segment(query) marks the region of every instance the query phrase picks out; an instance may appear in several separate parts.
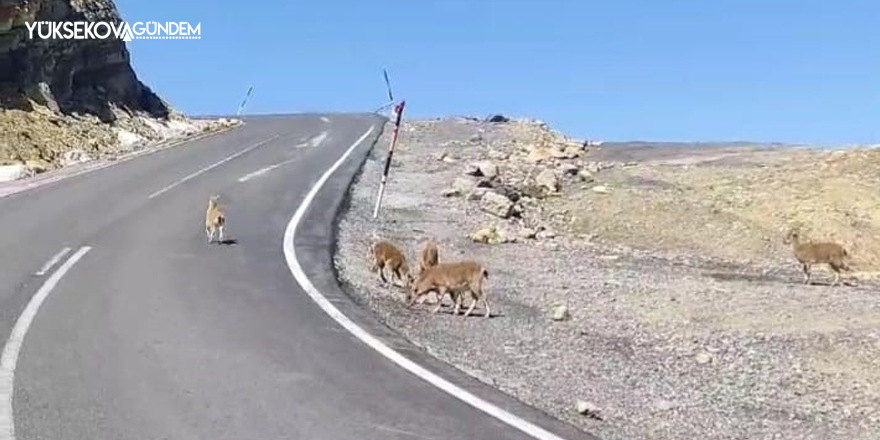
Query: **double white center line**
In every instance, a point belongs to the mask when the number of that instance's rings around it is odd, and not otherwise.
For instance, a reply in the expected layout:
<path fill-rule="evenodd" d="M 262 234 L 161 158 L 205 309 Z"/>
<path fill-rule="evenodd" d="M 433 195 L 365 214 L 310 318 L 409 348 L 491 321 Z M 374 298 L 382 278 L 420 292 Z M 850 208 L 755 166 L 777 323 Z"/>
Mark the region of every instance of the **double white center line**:
<path fill-rule="evenodd" d="M 25 337 L 40 307 L 65 274 L 92 248 L 84 245 L 69 258 L 48 278 L 30 300 L 15 324 L 8 338 L 0 358 L 0 440 L 14 440 L 13 396 L 15 371 L 21 348 Z M 51 259 L 38 274 L 46 272 L 67 254 L 71 249 L 65 248 Z"/>

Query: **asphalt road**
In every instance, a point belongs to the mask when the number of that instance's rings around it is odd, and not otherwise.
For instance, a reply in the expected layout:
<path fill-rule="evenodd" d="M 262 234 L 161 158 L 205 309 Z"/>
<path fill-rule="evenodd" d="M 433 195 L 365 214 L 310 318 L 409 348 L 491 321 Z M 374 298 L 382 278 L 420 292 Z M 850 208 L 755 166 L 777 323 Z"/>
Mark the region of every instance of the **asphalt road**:
<path fill-rule="evenodd" d="M 376 127 L 315 200 L 296 245 L 304 267 L 320 286 L 333 289 L 328 246 L 332 216 L 362 158 L 381 131 L 384 120 L 370 115 L 330 115 L 254 117 L 243 127 L 37 189 L 0 198 L 0 335 L 8 336 L 25 307 L 55 269 L 83 246 L 91 247 L 60 279 L 34 318 L 23 341 L 15 370 L 13 407 L 16 439 L 114 440 L 133 439 L 359 439 L 524 439 L 533 438 L 445 393 L 379 355 L 330 318 L 301 289 L 284 258 L 281 240 L 296 208 L 321 175 L 372 126 Z M 208 196 L 218 193 L 228 216 L 227 235 L 234 243 L 208 245 L 202 223 Z M 531 420 L 570 439 L 579 438 L 564 425 L 524 408 Z M 481 397 L 519 411 L 522 406 L 484 387 L 470 384 Z M 43 273 L 37 274 L 63 248 L 71 249 Z M 461 378 L 435 361 L 425 360 L 449 375 Z"/>

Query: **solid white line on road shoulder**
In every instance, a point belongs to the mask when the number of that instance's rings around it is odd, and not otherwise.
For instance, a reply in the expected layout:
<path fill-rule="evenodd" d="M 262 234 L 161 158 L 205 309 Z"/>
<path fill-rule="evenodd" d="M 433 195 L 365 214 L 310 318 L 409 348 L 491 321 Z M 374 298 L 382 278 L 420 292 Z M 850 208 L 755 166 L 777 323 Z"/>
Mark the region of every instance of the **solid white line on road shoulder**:
<path fill-rule="evenodd" d="M 16 322 L 8 338 L 0 359 L 0 440 L 15 440 L 14 425 L 13 398 L 15 369 L 23 342 L 29 328 L 42 304 L 61 279 L 71 268 L 77 262 L 92 248 L 85 245 L 75 253 L 50 276 L 30 300 Z"/>
<path fill-rule="evenodd" d="M 68 247 L 64 247 L 50 259 L 44 265 L 35 275 L 42 276 L 46 274 L 53 267 L 57 264 L 59 260 L 72 250 Z"/>
<path fill-rule="evenodd" d="M 253 178 L 258 177 L 269 172 L 274 169 L 292 162 L 299 159 L 299 157 L 294 157 L 258 170 L 248 174 L 238 179 L 239 182 L 245 182 Z"/>
<path fill-rule="evenodd" d="M 281 135 L 277 135 L 272 137 L 251 145 L 244 149 L 208 166 L 189 175 L 149 195 L 148 199 L 154 198 L 174 188 L 179 185 L 223 164 L 263 145 L 281 137 Z"/>
<path fill-rule="evenodd" d="M 288 266 L 294 277 L 303 289 L 320 308 L 354 336 L 399 366 L 445 392 L 538 440 L 565 440 L 560 437 L 501 408 L 476 396 L 464 389 L 446 380 L 409 359 L 357 325 L 332 304 L 312 283 L 303 270 L 297 258 L 294 243 L 296 230 L 313 200 L 327 180 L 352 152 L 376 127 L 372 127 L 350 147 L 321 177 L 309 191 L 294 214 L 285 231 L 283 242 L 283 250 Z"/>

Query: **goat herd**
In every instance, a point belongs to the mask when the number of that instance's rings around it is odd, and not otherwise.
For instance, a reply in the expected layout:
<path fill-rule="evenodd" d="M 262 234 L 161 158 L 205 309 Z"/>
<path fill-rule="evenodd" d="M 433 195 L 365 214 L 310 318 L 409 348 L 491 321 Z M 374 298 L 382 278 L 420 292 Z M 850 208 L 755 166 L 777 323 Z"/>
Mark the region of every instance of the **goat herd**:
<path fill-rule="evenodd" d="M 437 304 L 432 313 L 437 313 L 442 307 L 445 296 L 449 295 L 454 303 L 453 315 L 459 315 L 465 293 L 469 293 L 472 301 L 464 316 L 468 317 L 481 299 L 485 310 L 485 318 L 490 316 L 489 304 L 483 289 L 483 281 L 488 278 L 488 272 L 482 264 L 472 260 L 440 263 L 437 243 L 433 240 L 426 240 L 419 245 L 419 265 L 417 274 L 414 276 L 403 253 L 393 244 L 386 240 L 379 240 L 371 245 L 370 258 L 371 262 L 370 271 L 378 274 L 380 280 L 384 283 L 389 283 L 385 276 L 386 267 L 407 289 L 405 300 L 406 306 L 410 307 L 431 292 L 437 292 Z"/>
<path fill-rule="evenodd" d="M 431 292 L 437 292 L 437 305 L 432 313 L 436 313 L 442 308 L 444 299 L 448 294 L 454 302 L 453 315 L 459 315 L 465 294 L 469 292 L 472 302 L 464 315 L 468 317 L 481 299 L 483 304 L 486 318 L 490 316 L 489 304 L 483 288 L 483 281 L 488 278 L 488 271 L 482 264 L 471 260 L 440 263 L 437 243 L 433 240 L 426 240 L 419 245 L 418 274 L 413 275 L 405 256 L 395 245 L 386 240 L 377 240 L 371 246 L 369 257 L 371 261 L 370 271 L 378 274 L 380 280 L 387 285 L 390 281 L 384 276 L 387 268 L 406 287 L 405 304 L 410 307 Z M 797 227 L 788 231 L 783 241 L 791 245 L 794 256 L 801 265 L 804 275 L 804 284 L 811 284 L 811 267 L 816 264 L 827 264 L 835 275 L 832 287 L 839 283 L 841 271 L 852 271 L 847 262 L 850 258 L 848 251 L 839 243 L 803 241 Z M 212 242 L 216 232 L 219 232 L 220 240 L 223 240 L 226 216 L 218 205 L 218 196 L 209 197 L 205 218 L 205 229 L 208 242 Z"/>
<path fill-rule="evenodd" d="M 437 313 L 443 306 L 444 299 L 448 294 L 454 303 L 453 315 L 459 315 L 466 292 L 470 295 L 472 303 L 463 316 L 469 316 L 481 300 L 485 309 L 485 317 L 490 317 L 490 310 L 487 298 L 483 288 L 483 281 L 488 278 L 488 271 L 482 264 L 471 260 L 440 263 L 437 243 L 433 240 L 426 240 L 419 245 L 418 254 L 418 271 L 413 274 L 404 255 L 397 246 L 386 240 L 377 240 L 370 246 L 370 271 L 377 274 L 380 280 L 387 285 L 394 282 L 385 277 L 386 268 L 406 288 L 405 303 L 408 308 L 432 292 L 437 292 L 437 304 L 432 313 Z M 783 242 L 792 246 L 792 252 L 800 264 L 804 275 L 804 284 L 811 284 L 812 266 L 819 264 L 828 265 L 835 275 L 831 287 L 839 284 L 841 271 L 852 271 L 847 262 L 850 258 L 850 254 L 842 245 L 832 242 L 820 242 L 804 241 L 798 229 L 792 228 L 786 235 Z"/>

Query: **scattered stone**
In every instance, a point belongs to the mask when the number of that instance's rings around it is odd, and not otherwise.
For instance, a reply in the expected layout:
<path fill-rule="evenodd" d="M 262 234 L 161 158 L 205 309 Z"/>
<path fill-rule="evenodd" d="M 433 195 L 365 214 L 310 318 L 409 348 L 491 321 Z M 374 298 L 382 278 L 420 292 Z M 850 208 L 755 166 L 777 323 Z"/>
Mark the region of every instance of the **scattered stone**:
<path fill-rule="evenodd" d="M 481 134 L 477 134 L 470 137 L 469 140 L 470 143 L 479 143 L 483 142 L 483 138 Z"/>
<path fill-rule="evenodd" d="M 528 184 L 521 187 L 521 192 L 522 196 L 527 197 L 534 199 L 541 199 L 545 198 L 544 191 L 537 185 L 532 184 Z"/>
<path fill-rule="evenodd" d="M 559 192 L 560 186 L 558 179 L 553 171 L 549 169 L 543 169 L 535 178 L 535 182 L 538 186 L 551 192 Z"/>
<path fill-rule="evenodd" d="M 458 189 L 452 188 L 445 188 L 440 194 L 444 197 L 453 197 L 461 195 L 461 193 Z"/>
<path fill-rule="evenodd" d="M 474 243 L 491 244 L 501 244 L 509 242 L 509 239 L 502 229 L 498 229 L 495 225 L 481 228 L 469 235 L 469 237 Z"/>
<path fill-rule="evenodd" d="M 538 231 L 532 228 L 524 228 L 520 230 L 519 236 L 524 239 L 528 239 L 529 240 L 538 238 L 537 237 Z"/>
<path fill-rule="evenodd" d="M 490 159 L 497 160 L 508 160 L 510 157 L 510 153 L 493 149 L 488 152 L 488 156 Z"/>
<path fill-rule="evenodd" d="M 568 154 L 563 150 L 562 150 L 555 148 L 551 148 L 550 150 L 549 148 L 549 153 L 552 158 L 559 159 L 568 159 L 570 158 Z"/>
<path fill-rule="evenodd" d="M 472 176 L 476 177 L 480 177 L 483 175 L 482 174 L 479 168 L 476 164 L 468 164 L 465 168 L 463 172 L 464 175 Z"/>
<path fill-rule="evenodd" d="M 550 149 L 538 147 L 530 149 L 526 159 L 529 162 L 535 163 L 546 162 L 552 159 L 553 157 Z"/>
<path fill-rule="evenodd" d="M 40 159 L 33 159 L 25 161 L 25 165 L 31 172 L 39 174 L 47 171 L 51 168 L 51 164 L 44 160 Z"/>
<path fill-rule="evenodd" d="M 551 229 L 545 229 L 538 232 L 536 237 L 541 240 L 546 240 L 555 238 L 557 236 L 556 232 Z"/>
<path fill-rule="evenodd" d="M 694 358 L 697 363 L 701 365 L 707 364 L 711 362 L 713 360 L 712 355 L 707 352 L 700 352 Z"/>
<path fill-rule="evenodd" d="M 588 162 L 585 166 L 585 168 L 595 174 L 607 169 L 610 169 L 614 167 L 614 163 L 598 162 Z"/>
<path fill-rule="evenodd" d="M 514 203 L 508 198 L 496 192 L 488 191 L 483 196 L 481 200 L 480 207 L 481 210 L 495 216 L 502 218 L 509 218 L 512 213 Z"/>
<path fill-rule="evenodd" d="M 630 161 L 625 163 L 624 163 L 623 167 L 630 168 L 630 167 L 634 167 L 639 165 L 639 163 L 635 161 Z"/>
<path fill-rule="evenodd" d="M 576 404 L 576 409 L 579 414 L 593 417 L 598 418 L 598 414 L 599 410 L 598 406 L 588 401 L 578 400 Z"/>
<path fill-rule="evenodd" d="M 595 179 L 594 174 L 590 171 L 586 169 L 582 169 L 578 171 L 578 176 L 581 181 L 585 183 L 591 183 L 595 181 Z"/>
<path fill-rule="evenodd" d="M 568 321 L 571 317 L 568 307 L 564 305 L 557 305 L 552 312 L 552 319 L 555 321 Z"/>
<path fill-rule="evenodd" d="M 523 194 L 521 191 L 514 187 L 507 184 L 501 183 L 494 186 L 494 190 L 500 194 L 502 194 L 513 202 L 519 202 Z"/>
<path fill-rule="evenodd" d="M 491 189 L 487 188 L 481 187 L 477 187 L 472 189 L 468 194 L 466 198 L 469 201 L 477 201 L 481 200 L 486 193 Z"/>
<path fill-rule="evenodd" d="M 469 237 L 473 242 L 477 243 L 481 243 L 488 244 L 489 242 L 497 237 L 497 230 L 495 226 L 490 226 L 481 228 L 470 234 Z"/>
<path fill-rule="evenodd" d="M 512 209 L 511 212 L 511 217 L 520 218 L 521 218 L 524 211 L 522 205 L 518 204 L 514 204 Z"/>
<path fill-rule="evenodd" d="M 61 164 L 63 166 L 67 166 L 79 163 L 87 162 L 91 160 L 90 156 L 81 150 L 70 150 L 64 153 L 62 157 Z"/>
<path fill-rule="evenodd" d="M 564 150 L 568 159 L 570 159 L 579 158 L 583 152 L 582 148 L 571 146 L 567 147 Z"/>
<path fill-rule="evenodd" d="M 493 179 L 498 176 L 498 169 L 496 165 L 490 161 L 482 161 L 475 164 L 480 173 L 480 175 L 489 179 Z"/>
<path fill-rule="evenodd" d="M 462 194 L 468 193 L 477 187 L 477 183 L 471 179 L 461 177 L 457 177 L 453 182 L 451 188 L 457 191 Z"/>
<path fill-rule="evenodd" d="M 603 185 L 598 185 L 591 188 L 594 193 L 603 194 L 609 194 L 610 190 L 607 186 Z"/>
<path fill-rule="evenodd" d="M 576 176 L 581 171 L 579 167 L 572 163 L 564 163 L 559 166 L 560 173 L 564 176 Z"/>

